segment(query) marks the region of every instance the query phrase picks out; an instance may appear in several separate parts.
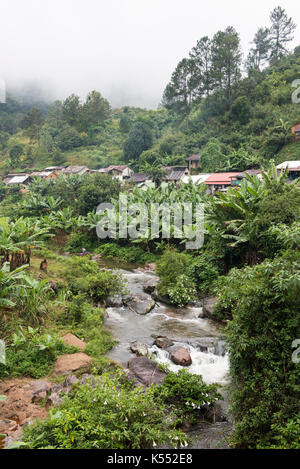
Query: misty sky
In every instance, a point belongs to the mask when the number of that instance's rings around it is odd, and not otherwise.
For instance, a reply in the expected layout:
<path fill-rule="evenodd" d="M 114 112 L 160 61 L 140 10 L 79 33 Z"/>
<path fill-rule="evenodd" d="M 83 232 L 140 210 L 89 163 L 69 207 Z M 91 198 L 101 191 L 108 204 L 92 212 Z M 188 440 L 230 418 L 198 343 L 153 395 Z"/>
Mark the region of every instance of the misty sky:
<path fill-rule="evenodd" d="M 7 0 L 1 3 L 1 28 L 0 77 L 6 81 L 8 88 L 19 87 L 29 83 L 36 83 L 52 98 L 62 99 L 74 92 L 84 98 L 91 89 L 98 89 L 114 107 L 125 105 L 156 108 L 161 99 L 163 91 L 178 61 L 187 55 L 198 39 L 205 35 L 211 36 L 218 30 L 233 25 L 240 34 L 245 55 L 259 26 L 269 26 L 269 13 L 279 3 L 298 25 L 292 47 L 300 44 L 300 0 L 252 0 L 247 2 L 239 0 L 56 0 Z"/>

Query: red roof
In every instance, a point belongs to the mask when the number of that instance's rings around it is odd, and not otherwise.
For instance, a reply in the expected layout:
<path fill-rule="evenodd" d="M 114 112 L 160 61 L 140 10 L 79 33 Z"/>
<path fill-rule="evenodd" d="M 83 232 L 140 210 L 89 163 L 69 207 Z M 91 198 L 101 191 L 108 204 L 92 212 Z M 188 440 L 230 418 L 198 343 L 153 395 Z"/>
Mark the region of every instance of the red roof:
<path fill-rule="evenodd" d="M 215 173 L 208 177 L 204 183 L 204 184 L 213 185 L 231 185 L 233 177 L 238 175 L 241 173 L 235 172 L 228 172 L 226 173 Z"/>

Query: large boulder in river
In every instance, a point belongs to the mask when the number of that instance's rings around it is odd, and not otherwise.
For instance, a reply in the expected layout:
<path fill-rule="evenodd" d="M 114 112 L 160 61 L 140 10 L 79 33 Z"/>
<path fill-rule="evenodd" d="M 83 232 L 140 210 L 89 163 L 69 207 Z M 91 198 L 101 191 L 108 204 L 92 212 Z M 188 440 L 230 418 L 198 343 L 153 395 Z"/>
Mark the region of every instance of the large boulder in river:
<path fill-rule="evenodd" d="M 150 279 L 144 284 L 143 288 L 146 293 L 152 294 L 155 290 L 158 284 L 159 280 L 157 277 L 154 277 Z"/>
<path fill-rule="evenodd" d="M 134 342 L 136 343 L 131 344 L 130 348 L 132 352 L 136 354 L 138 356 L 148 356 L 149 353 L 147 345 L 146 345 L 142 343 Z"/>
<path fill-rule="evenodd" d="M 129 299 L 124 301 L 127 307 L 128 307 L 135 312 L 140 315 L 145 315 L 149 313 L 154 307 L 155 306 L 155 302 L 151 297 L 151 296 L 144 294 L 140 294 L 136 295 L 132 295 Z"/>
<path fill-rule="evenodd" d="M 106 300 L 106 306 L 109 307 L 122 307 L 123 303 L 123 300 L 121 296 L 117 296 L 115 297 L 108 297 Z"/>
<path fill-rule="evenodd" d="M 191 355 L 190 355 L 189 351 L 182 347 L 180 347 L 171 352 L 170 355 L 171 360 L 176 364 L 182 366 L 190 366 L 192 363 Z"/>
<path fill-rule="evenodd" d="M 152 384 L 162 384 L 167 374 L 161 371 L 157 363 L 146 357 L 136 357 L 129 361 L 129 371 L 128 378 L 133 380 L 137 386 L 149 386 Z"/>
<path fill-rule="evenodd" d="M 154 342 L 154 346 L 155 344 L 158 348 L 165 349 L 166 349 L 174 345 L 174 342 L 170 339 L 164 336 L 165 337 L 157 337 Z"/>

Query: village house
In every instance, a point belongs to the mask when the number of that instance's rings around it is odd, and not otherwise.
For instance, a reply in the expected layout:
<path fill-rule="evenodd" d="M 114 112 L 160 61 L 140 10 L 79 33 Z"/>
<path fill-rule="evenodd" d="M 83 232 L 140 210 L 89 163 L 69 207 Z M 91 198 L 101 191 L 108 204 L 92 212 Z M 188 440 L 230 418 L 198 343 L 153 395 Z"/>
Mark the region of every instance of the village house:
<path fill-rule="evenodd" d="M 41 178 L 45 180 L 53 180 L 57 178 L 58 177 L 58 173 L 56 171 L 52 170 L 43 170 L 45 171 L 34 172 L 29 175 L 32 177 L 36 177 Z"/>
<path fill-rule="evenodd" d="M 193 170 L 191 169 L 195 169 L 199 168 L 201 159 L 201 155 L 199 154 L 194 154 L 187 158 L 186 160 L 188 167 L 189 171 Z"/>
<path fill-rule="evenodd" d="M 276 168 L 279 175 L 282 171 L 288 169 L 288 174 L 289 180 L 293 181 L 299 177 L 300 177 L 300 160 L 295 160 L 297 161 L 287 161 L 278 165 Z"/>
<path fill-rule="evenodd" d="M 86 166 L 68 166 L 68 167 L 63 169 L 61 173 L 65 176 L 70 175 L 82 175 L 87 173 L 90 171 L 88 167 Z"/>
<path fill-rule="evenodd" d="M 129 179 L 132 176 L 133 172 L 127 165 L 121 165 L 113 166 L 113 165 L 106 168 L 105 172 L 120 180 L 122 182 Z M 101 172 L 103 171 L 98 171 Z"/>
<path fill-rule="evenodd" d="M 215 173 L 210 176 L 205 180 L 204 184 L 208 186 L 209 190 L 210 193 L 213 194 L 217 192 L 223 192 L 227 191 L 230 186 L 234 185 L 234 181 L 238 178 L 236 177 L 241 173 L 235 172 L 228 172 L 226 173 Z"/>
<path fill-rule="evenodd" d="M 243 179 L 245 179 L 247 174 L 251 177 L 253 177 L 255 175 L 260 179 L 262 179 L 261 173 L 263 172 L 260 170 L 258 170 L 250 169 L 245 171 L 231 177 L 231 185 L 234 186 L 240 186 Z"/>
<path fill-rule="evenodd" d="M 174 182 L 175 184 L 179 184 L 183 179 L 184 177 L 189 175 L 189 170 L 187 167 L 181 166 L 171 166 L 167 167 L 162 167 L 162 169 L 166 171 L 166 176 L 163 178 L 165 182 Z"/>
<path fill-rule="evenodd" d="M 293 135 L 293 139 L 294 143 L 296 141 L 300 141 L 300 122 L 296 124 L 297 125 L 292 126 L 291 131 Z"/>
<path fill-rule="evenodd" d="M 141 186 L 143 184 L 147 182 L 151 182 L 151 178 L 145 173 L 135 173 L 130 177 L 129 181 L 137 185 L 137 186 Z"/>
<path fill-rule="evenodd" d="M 29 184 L 31 181 L 32 180 L 30 175 L 25 173 L 21 173 L 17 174 L 10 174 L 8 175 L 4 178 L 3 183 L 8 186 L 12 186 L 17 185 L 25 186 Z"/>

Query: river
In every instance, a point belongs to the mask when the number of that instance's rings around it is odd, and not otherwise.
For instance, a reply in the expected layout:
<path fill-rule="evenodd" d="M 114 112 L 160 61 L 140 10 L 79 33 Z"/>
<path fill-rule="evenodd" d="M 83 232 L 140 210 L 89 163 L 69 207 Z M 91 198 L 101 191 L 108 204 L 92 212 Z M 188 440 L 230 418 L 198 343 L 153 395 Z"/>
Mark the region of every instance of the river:
<path fill-rule="evenodd" d="M 168 352 L 153 345 L 154 338 L 158 336 L 166 336 L 174 341 L 175 345 L 182 346 L 189 350 L 192 360 L 192 365 L 187 368 L 189 372 L 201 375 L 207 384 L 215 382 L 225 385 L 228 381 L 229 362 L 227 354 L 225 354 L 222 346 L 222 331 L 218 325 L 210 320 L 201 318 L 202 308 L 197 307 L 176 308 L 157 301 L 155 307 L 146 315 L 139 315 L 127 307 L 123 306 L 107 308 L 106 325 L 111 331 L 118 343 L 109 354 L 110 358 L 120 362 L 124 367 L 133 356 L 130 350 L 130 346 L 134 341 L 148 345 L 149 351 L 158 363 L 167 364 L 172 371 L 177 371 L 182 368 L 170 361 Z M 144 294 L 143 287 L 149 280 L 155 277 L 153 273 L 135 270 L 131 271 L 121 271 L 128 283 L 127 287 L 131 295 Z M 207 348 L 202 345 L 208 344 Z"/>

